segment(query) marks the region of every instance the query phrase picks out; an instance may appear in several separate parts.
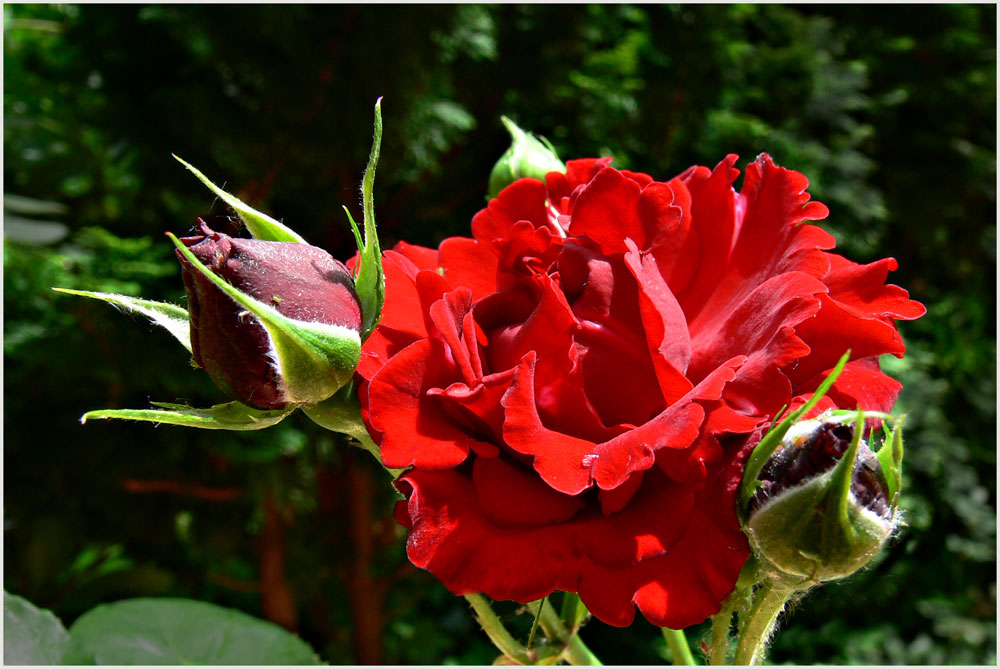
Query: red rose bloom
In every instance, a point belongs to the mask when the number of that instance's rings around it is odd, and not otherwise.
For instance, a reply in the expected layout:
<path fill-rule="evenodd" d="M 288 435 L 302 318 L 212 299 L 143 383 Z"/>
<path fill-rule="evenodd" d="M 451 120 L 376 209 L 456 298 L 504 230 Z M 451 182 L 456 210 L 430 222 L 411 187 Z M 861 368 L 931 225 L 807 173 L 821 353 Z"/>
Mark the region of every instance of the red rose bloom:
<path fill-rule="evenodd" d="M 388 467 L 411 468 L 396 484 L 406 497 L 396 508 L 397 519 L 410 530 L 408 553 L 413 563 L 434 573 L 451 591 L 529 602 L 557 590 L 577 592 L 595 617 L 614 625 L 629 625 L 637 606 L 653 624 L 681 629 L 719 611 L 749 553 L 736 516 L 735 497 L 747 451 L 780 407 L 805 401 L 848 347 L 854 356 L 820 406 L 890 411 L 901 386 L 879 372 L 878 355 L 905 351 L 893 320 L 918 318 L 925 310 L 898 287 L 884 285 L 892 258 L 861 266 L 824 250 L 834 248 L 834 239 L 819 227 L 801 223 L 826 217 L 826 206 L 808 200 L 805 176 L 776 166 L 764 154 L 748 167 L 741 193 L 733 191 L 736 156 L 729 156 L 714 170 L 696 166 L 668 182 L 609 167 L 610 159 L 569 161 L 566 173 L 548 173 L 546 180 L 521 179 L 504 190 L 472 219 L 472 238 L 448 238 L 437 251 L 404 244 L 385 254 L 386 302 L 381 324 L 362 350 L 362 413 Z"/>

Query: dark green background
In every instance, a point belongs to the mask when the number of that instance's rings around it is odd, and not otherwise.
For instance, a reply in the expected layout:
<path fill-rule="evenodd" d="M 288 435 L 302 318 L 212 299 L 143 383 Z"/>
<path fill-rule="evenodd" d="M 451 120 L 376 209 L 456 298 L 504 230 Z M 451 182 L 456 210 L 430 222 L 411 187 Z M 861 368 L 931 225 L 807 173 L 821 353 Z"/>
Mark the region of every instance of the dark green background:
<path fill-rule="evenodd" d="M 791 614 L 773 649 L 774 663 L 996 663 L 995 160 L 996 8 L 987 5 L 847 6 L 100 6 L 4 6 L 4 374 L 4 588 L 56 612 L 67 624 L 96 603 L 141 595 L 191 596 L 286 621 L 330 663 L 490 663 L 497 653 L 476 629 L 464 602 L 406 562 L 387 477 L 373 463 L 299 417 L 267 432 L 239 435 L 135 424 L 75 422 L 89 408 L 143 408 L 149 399 L 207 405 L 224 399 L 167 334 L 96 302 L 53 294 L 49 286 L 112 291 L 180 302 L 184 295 L 165 232 L 186 233 L 199 215 L 229 231 L 230 214 L 169 155 L 174 151 L 251 204 L 281 218 L 312 242 L 346 258 L 354 250 L 341 205 L 359 213 L 359 185 L 371 138 L 372 104 L 382 95 L 385 133 L 374 198 L 384 247 L 402 239 L 428 245 L 467 231 L 471 216 L 482 206 L 490 167 L 508 145 L 500 114 L 551 139 L 563 159 L 614 154 L 616 164 L 667 179 L 694 163 L 712 166 L 733 151 L 744 165 L 762 151 L 810 177 L 812 196 L 830 206 L 829 227 L 845 255 L 860 262 L 894 255 L 901 267 L 891 278 L 929 308 L 925 319 L 901 325 L 910 353 L 884 366 L 906 384 L 899 408 L 908 412 L 904 502 L 907 525 L 875 565 L 848 581 L 811 593 Z M 657 631 L 641 620 L 626 631 L 591 622 L 582 635 L 606 663 L 660 663 L 665 651 Z M 32 240 L 14 216 L 55 221 L 59 241 Z M 9 195 L 61 203 L 63 208 L 29 212 Z M 504 607 L 513 628 L 526 633 L 527 620 Z"/>

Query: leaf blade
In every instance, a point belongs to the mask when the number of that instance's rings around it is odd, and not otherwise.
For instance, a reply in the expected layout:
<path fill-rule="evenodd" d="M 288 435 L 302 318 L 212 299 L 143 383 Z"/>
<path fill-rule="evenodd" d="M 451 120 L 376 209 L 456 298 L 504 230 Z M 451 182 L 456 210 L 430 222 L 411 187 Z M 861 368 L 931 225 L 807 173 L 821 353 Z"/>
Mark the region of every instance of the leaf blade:
<path fill-rule="evenodd" d="M 53 665 L 61 663 L 70 642 L 70 636 L 62 624 L 51 611 L 40 609 L 27 600 L 4 591 L 4 663 L 8 665 Z"/>
<path fill-rule="evenodd" d="M 321 663 L 314 652 L 303 640 L 272 623 L 252 617 L 240 611 L 194 600 L 167 598 L 138 598 L 99 606 L 80 617 L 70 629 L 72 657 L 91 657 L 99 664 L 133 665 L 154 664 L 239 665 L 316 665 Z"/>

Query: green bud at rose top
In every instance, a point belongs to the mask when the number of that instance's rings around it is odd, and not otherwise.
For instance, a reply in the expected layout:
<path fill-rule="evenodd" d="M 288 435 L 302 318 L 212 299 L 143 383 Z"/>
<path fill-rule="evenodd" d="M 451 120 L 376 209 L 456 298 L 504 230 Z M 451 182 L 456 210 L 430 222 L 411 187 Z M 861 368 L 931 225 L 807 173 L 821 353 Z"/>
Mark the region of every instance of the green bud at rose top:
<path fill-rule="evenodd" d="M 352 275 L 346 266 L 321 249 L 304 243 L 235 238 L 215 232 L 199 219 L 200 235 L 181 239 L 177 252 L 189 301 L 191 349 L 196 363 L 207 371 L 217 386 L 233 398 L 258 409 L 281 409 L 291 405 L 307 405 L 327 399 L 350 380 L 359 360 L 362 311 Z"/>
<path fill-rule="evenodd" d="M 786 581 L 810 585 L 849 576 L 869 562 L 880 550 L 895 528 L 898 481 L 890 484 L 880 458 L 874 454 L 850 421 L 854 416 L 801 421 L 790 428 L 757 477 L 759 484 L 750 502 L 747 520 L 744 527 L 754 552 L 768 570 Z M 901 458 L 901 436 L 895 434 L 882 448 L 899 448 Z"/>
<path fill-rule="evenodd" d="M 546 174 L 551 171 L 566 172 L 566 167 L 559 159 L 551 145 L 524 131 L 508 118 L 500 117 L 512 137 L 512 144 L 495 165 L 489 177 L 488 190 L 488 199 L 495 197 L 504 188 L 521 178 L 529 177 L 544 180 Z"/>

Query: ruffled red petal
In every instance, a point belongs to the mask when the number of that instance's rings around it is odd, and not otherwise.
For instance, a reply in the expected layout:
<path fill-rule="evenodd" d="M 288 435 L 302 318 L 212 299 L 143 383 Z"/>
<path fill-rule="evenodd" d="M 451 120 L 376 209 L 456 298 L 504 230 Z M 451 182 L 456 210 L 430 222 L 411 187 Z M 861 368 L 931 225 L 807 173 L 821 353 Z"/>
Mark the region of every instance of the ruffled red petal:
<path fill-rule="evenodd" d="M 386 254 L 387 303 L 382 323 L 364 347 L 359 392 L 363 414 L 388 466 L 413 468 L 396 483 L 407 499 L 397 505 L 396 516 L 410 531 L 407 555 L 457 593 L 482 592 L 496 599 L 535 600 L 557 589 L 578 592 L 595 617 L 611 624 L 628 625 L 638 609 L 652 623 L 681 629 L 719 611 L 749 553 L 734 510 L 745 458 L 781 405 L 806 402 L 848 347 L 854 356 L 816 411 L 836 407 L 890 411 L 900 385 L 880 372 L 877 356 L 905 350 L 894 321 L 919 317 L 925 310 L 898 287 L 884 284 L 894 260 L 858 265 L 829 252 L 835 241 L 824 229 L 804 222 L 827 216 L 826 206 L 809 200 L 805 176 L 776 166 L 766 154 L 749 165 L 740 193 L 734 191 L 736 156 L 729 156 L 713 170 L 697 166 L 668 182 L 609 167 L 609 158 L 568 161 L 566 174 L 549 173 L 544 181 L 523 178 L 503 191 L 473 219 L 473 239 L 446 239 L 438 251 L 403 245 Z"/>

